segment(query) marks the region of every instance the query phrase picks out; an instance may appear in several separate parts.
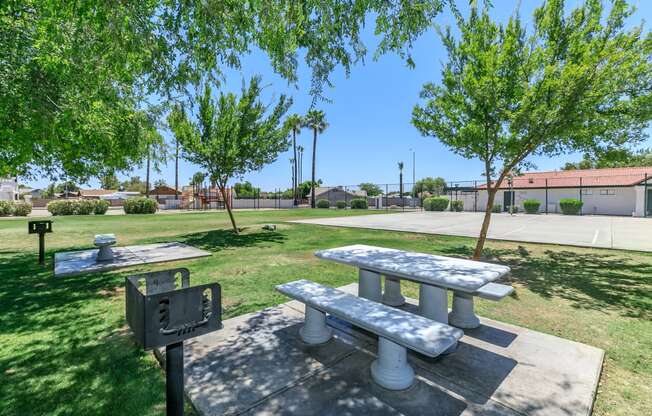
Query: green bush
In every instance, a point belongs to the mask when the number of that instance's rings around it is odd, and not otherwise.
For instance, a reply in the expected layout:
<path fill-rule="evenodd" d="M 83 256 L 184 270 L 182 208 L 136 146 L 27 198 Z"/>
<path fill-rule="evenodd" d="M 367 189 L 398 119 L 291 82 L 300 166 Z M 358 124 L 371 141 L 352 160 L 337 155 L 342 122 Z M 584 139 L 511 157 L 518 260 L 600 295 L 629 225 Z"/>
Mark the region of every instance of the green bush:
<path fill-rule="evenodd" d="M 32 205 L 26 202 L 18 201 L 13 203 L 13 215 L 16 216 L 26 216 L 30 214 L 32 210 Z"/>
<path fill-rule="evenodd" d="M 352 199 L 350 203 L 351 209 L 367 209 L 368 207 L 368 203 L 366 199 L 360 198 L 355 198 L 357 199 Z"/>
<path fill-rule="evenodd" d="M 329 200 L 323 199 L 319 199 L 316 203 L 317 208 L 319 208 L 326 209 L 330 207 L 330 203 Z"/>
<path fill-rule="evenodd" d="M 491 211 L 493 212 L 491 213 L 501 213 L 502 211 L 502 205 L 500 204 L 494 204 Z"/>
<path fill-rule="evenodd" d="M 534 214 L 538 213 L 541 203 L 539 200 L 533 199 L 528 199 L 523 201 L 523 206 L 526 213 L 530 214 Z"/>
<path fill-rule="evenodd" d="M 563 214 L 566 215 L 575 215 L 579 214 L 583 205 L 583 202 L 577 199 L 569 198 L 564 198 L 559 200 L 559 204 Z"/>
<path fill-rule="evenodd" d="M 430 197 L 423 200 L 423 208 L 427 211 L 445 211 L 448 206 L 450 202 L 448 198 L 442 197 Z"/>
<path fill-rule="evenodd" d="M 337 201 L 336 203 L 336 207 L 339 209 L 344 209 L 348 206 L 347 205 L 345 201 Z"/>
<path fill-rule="evenodd" d="M 72 215 L 75 213 L 75 209 L 77 201 L 75 200 L 58 200 L 56 201 L 52 201 L 47 204 L 47 210 L 54 216 L 59 216 Z"/>
<path fill-rule="evenodd" d="M 13 214 L 14 210 L 14 206 L 12 202 L 13 201 L 6 201 L 2 200 L 4 201 L 0 201 L 0 217 L 5 216 L 9 216 Z"/>
<path fill-rule="evenodd" d="M 463 201 L 460 200 L 450 201 L 450 211 L 460 212 L 463 211 Z"/>
<path fill-rule="evenodd" d="M 79 200 L 75 202 L 73 209 L 73 215 L 89 215 L 93 213 L 95 204 L 93 200 Z"/>
<path fill-rule="evenodd" d="M 155 200 L 144 197 L 136 197 L 125 200 L 124 205 L 124 210 L 126 214 L 154 214 L 157 210 L 157 203 Z"/>
<path fill-rule="evenodd" d="M 511 211 L 511 213 L 518 213 L 519 209 L 517 205 L 513 205 L 509 207 L 508 211 L 512 210 Z"/>
<path fill-rule="evenodd" d="M 93 202 L 95 202 L 94 209 L 94 214 L 97 215 L 104 215 L 107 211 L 110 205 L 109 201 L 103 200 L 97 200 Z"/>

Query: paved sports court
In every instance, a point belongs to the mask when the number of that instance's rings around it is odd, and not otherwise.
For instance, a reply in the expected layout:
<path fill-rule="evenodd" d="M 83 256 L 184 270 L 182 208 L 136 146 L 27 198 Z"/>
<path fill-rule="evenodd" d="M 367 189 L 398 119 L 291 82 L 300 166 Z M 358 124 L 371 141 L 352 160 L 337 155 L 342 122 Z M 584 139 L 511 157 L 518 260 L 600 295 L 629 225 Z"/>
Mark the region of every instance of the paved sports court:
<path fill-rule="evenodd" d="M 549 215 L 505 214 L 493 214 L 488 235 L 491 239 L 570 245 L 631 250 L 652 251 L 652 218 L 643 218 L 607 216 L 567 216 L 553 214 Z M 424 212 L 397 213 L 376 215 L 299 220 L 293 222 L 336 226 L 353 227 L 461 236 L 478 237 L 484 213 L 458 212 Z"/>

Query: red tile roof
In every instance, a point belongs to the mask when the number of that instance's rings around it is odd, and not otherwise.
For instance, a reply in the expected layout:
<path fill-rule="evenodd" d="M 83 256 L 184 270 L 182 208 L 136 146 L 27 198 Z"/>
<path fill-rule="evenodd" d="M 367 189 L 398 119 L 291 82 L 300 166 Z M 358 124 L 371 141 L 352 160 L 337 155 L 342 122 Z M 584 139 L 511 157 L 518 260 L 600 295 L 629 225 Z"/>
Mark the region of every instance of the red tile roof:
<path fill-rule="evenodd" d="M 534 188 L 547 188 L 590 187 L 632 186 L 644 181 L 646 173 L 648 178 L 652 178 L 652 167 L 629 167 L 625 168 L 615 168 L 572 170 L 553 171 L 541 172 L 527 172 L 513 178 L 513 189 Z M 500 189 L 505 189 L 509 188 L 508 180 L 504 180 L 501 185 Z M 480 185 L 478 189 L 484 189 L 487 185 Z"/>

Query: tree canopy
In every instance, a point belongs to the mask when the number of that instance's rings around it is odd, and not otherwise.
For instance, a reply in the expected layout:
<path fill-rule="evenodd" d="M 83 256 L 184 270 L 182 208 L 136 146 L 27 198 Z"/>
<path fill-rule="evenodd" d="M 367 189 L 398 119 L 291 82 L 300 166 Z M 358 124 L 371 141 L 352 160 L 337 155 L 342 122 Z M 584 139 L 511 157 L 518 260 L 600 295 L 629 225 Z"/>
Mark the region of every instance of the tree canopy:
<path fill-rule="evenodd" d="M 438 196 L 442 194 L 446 186 L 446 182 L 444 178 L 439 177 L 435 178 L 429 177 L 425 177 L 425 178 L 418 180 L 414 185 L 412 189 L 412 196 L 420 196 L 426 192 L 431 195 Z"/>
<path fill-rule="evenodd" d="M 383 192 L 381 188 L 377 185 L 372 183 L 368 183 L 364 182 L 366 183 L 360 183 L 359 186 L 360 189 L 366 191 L 367 195 L 371 197 L 381 195 Z"/>
<path fill-rule="evenodd" d="M 261 86 L 259 77 L 253 77 L 248 86 L 244 85 L 240 97 L 232 93 L 220 93 L 218 100 L 213 101 L 211 87 L 207 84 L 199 103 L 198 119 L 196 123 L 188 119 L 186 114 L 177 110 L 170 114 L 169 123 L 176 138 L 181 144 L 184 158 L 204 169 L 212 181 L 218 184 L 231 219 L 234 231 L 238 232 L 226 190 L 227 183 L 231 178 L 241 176 L 249 172 L 258 170 L 277 159 L 278 155 L 289 148 L 289 128 L 282 119 L 292 102 L 282 94 L 273 108 L 260 102 Z"/>
<path fill-rule="evenodd" d="M 300 54 L 312 72 L 312 94 L 319 98 L 334 68 L 341 66 L 348 73 L 352 65 L 364 57 L 367 51 L 360 38 L 361 29 L 369 15 L 375 20 L 375 32 L 381 37 L 375 56 L 392 50 L 412 64 L 409 50 L 413 41 L 429 27 L 442 8 L 441 0 L 400 1 L 360 0 L 345 2 L 334 0 L 281 1 L 155 0 L 114 2 L 98 1 L 9 0 L 0 3 L 0 143 L 0 176 L 9 174 L 63 176 L 85 179 L 102 174 L 106 170 L 123 171 L 143 159 L 160 115 L 159 104 L 184 99 L 205 81 L 219 82 L 226 67 L 240 68 L 242 56 L 257 47 L 268 55 L 274 70 L 292 82 L 296 81 Z"/>
<path fill-rule="evenodd" d="M 561 168 L 564 170 L 589 169 L 611 168 L 624 167 L 643 167 L 652 166 L 652 149 L 647 148 L 636 150 L 625 148 L 613 148 L 598 151 L 593 153 L 585 153 L 582 160 L 578 162 L 568 162 Z"/>
<path fill-rule="evenodd" d="M 422 102 L 413 109 L 413 123 L 423 135 L 436 137 L 454 152 L 466 158 L 478 158 L 484 163 L 488 195 L 485 217 L 474 255 L 480 257 L 488 228 L 495 193 L 509 173 L 528 164 L 527 157 L 533 154 L 555 156 L 566 152 L 620 145 L 640 141 L 652 116 L 652 35 L 643 33 L 642 27 L 625 30 L 625 21 L 633 12 L 624 0 L 615 0 L 607 12 L 600 0 L 588 0 L 565 16 L 563 0 L 550 0 L 535 10 L 532 29 L 529 34 L 518 15 L 512 16 L 505 27 L 491 20 L 487 5 L 480 10 L 473 6 L 467 19 L 456 13 L 459 38 L 448 28 L 440 32 L 449 57 L 443 68 L 441 85 L 426 83 L 421 93 Z"/>

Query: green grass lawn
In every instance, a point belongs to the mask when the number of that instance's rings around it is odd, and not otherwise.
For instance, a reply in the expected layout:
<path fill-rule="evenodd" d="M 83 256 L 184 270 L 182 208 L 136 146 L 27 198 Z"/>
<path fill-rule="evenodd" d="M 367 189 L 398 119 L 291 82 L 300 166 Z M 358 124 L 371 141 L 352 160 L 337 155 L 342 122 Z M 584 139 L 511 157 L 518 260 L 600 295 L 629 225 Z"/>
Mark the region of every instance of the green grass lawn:
<path fill-rule="evenodd" d="M 134 345 L 125 322 L 123 280 L 128 273 L 182 266 L 190 269 L 193 283 L 219 282 L 223 289 L 224 319 L 286 301 L 272 289 L 276 284 L 305 277 L 334 287 L 357 281 L 356 269 L 316 259 L 312 253 L 318 249 L 354 243 L 362 243 L 463 257 L 469 257 L 475 240 L 468 238 L 282 223 L 290 219 L 331 215 L 357 215 L 355 211 L 295 210 L 236 212 L 236 217 L 245 230 L 239 237 L 228 231 L 228 218 L 224 213 L 54 218 L 54 233 L 47 236 L 48 268 L 37 266 L 37 237 L 27 235 L 25 219 L 0 220 L 0 415 L 77 415 L 88 414 L 125 415 L 159 415 L 164 413 L 164 375 L 153 358 Z M 595 415 L 652 415 L 652 254 L 534 244 L 491 241 L 487 244 L 486 259 L 511 266 L 516 295 L 501 302 L 477 301 L 477 311 L 481 315 L 599 347 L 607 352 L 595 407 Z M 213 256 L 195 260 L 136 268 L 126 271 L 53 279 L 51 258 L 55 251 L 89 248 L 94 233 L 116 232 L 120 245 L 172 241 L 181 241 L 212 252 Z M 260 224 L 279 223 L 277 232 L 262 231 Z M 405 285 L 407 296 L 418 297 L 415 285 Z"/>

